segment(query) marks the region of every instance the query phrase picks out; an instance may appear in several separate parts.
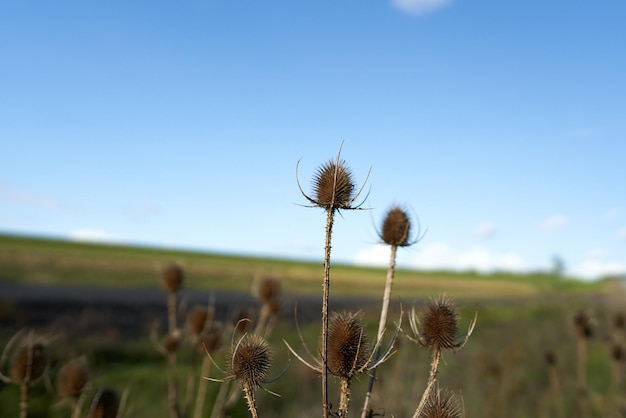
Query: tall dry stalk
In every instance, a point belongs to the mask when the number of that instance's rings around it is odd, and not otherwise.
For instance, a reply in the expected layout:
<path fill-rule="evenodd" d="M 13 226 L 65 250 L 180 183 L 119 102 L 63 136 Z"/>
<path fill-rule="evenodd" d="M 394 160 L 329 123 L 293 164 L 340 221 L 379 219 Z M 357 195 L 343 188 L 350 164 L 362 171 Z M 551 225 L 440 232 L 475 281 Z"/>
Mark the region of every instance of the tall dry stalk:
<path fill-rule="evenodd" d="M 545 358 L 548 374 L 550 393 L 550 398 L 554 411 L 554 417 L 561 418 L 565 417 L 561 385 L 556 364 L 557 366 L 557 358 L 555 353 L 551 350 L 550 350 L 545 353 Z"/>
<path fill-rule="evenodd" d="M 313 180 L 314 190 L 314 198 L 310 197 L 302 190 L 298 180 L 298 186 L 303 196 L 315 207 L 323 208 L 326 212 L 325 238 L 323 272 L 322 326 L 322 340 L 321 349 L 322 363 L 326 366 L 322 367 L 322 397 L 323 417 L 327 418 L 329 414 L 328 391 L 328 370 L 326 365 L 328 356 L 328 309 L 330 285 L 331 251 L 331 241 L 334 218 L 335 213 L 340 210 L 351 210 L 358 209 L 359 205 L 353 206 L 362 189 L 355 194 L 355 184 L 352 178 L 352 174 L 345 161 L 340 159 L 341 146 L 337 157 L 322 165 L 318 170 Z M 296 179 L 298 170 L 296 165 Z"/>
<path fill-rule="evenodd" d="M 411 241 L 411 222 L 405 210 L 397 206 L 392 206 L 387 212 L 384 219 L 382 229 L 378 234 L 382 242 L 390 246 L 390 259 L 388 267 L 377 336 L 377 340 L 382 340 L 386 326 L 390 300 L 395 272 L 396 255 L 398 247 L 403 247 L 411 245 L 418 240 Z M 365 418 L 371 414 L 370 407 L 371 398 L 374 382 L 376 378 L 376 367 L 371 372 L 361 414 L 361 418 Z M 378 349 L 374 357 L 379 355 Z"/>
<path fill-rule="evenodd" d="M 578 416 L 582 418 L 586 417 L 588 413 L 588 391 L 587 370 L 588 340 L 593 336 L 593 330 L 589 316 L 583 311 L 579 311 L 574 317 L 574 323 L 576 335 L 577 387 L 576 399 L 577 401 Z"/>
<path fill-rule="evenodd" d="M 444 295 L 437 298 L 432 298 L 427 302 L 421 322 L 413 309 L 410 318 L 410 325 L 415 337 L 413 340 L 426 347 L 432 349 L 431 366 L 425 390 L 412 418 L 422 417 L 435 385 L 440 361 L 444 349 L 455 351 L 462 349 L 467 342 L 475 326 L 477 317 L 473 319 L 464 338 L 460 338 L 458 334 L 458 322 L 459 316 L 456 307 L 451 300 Z"/>

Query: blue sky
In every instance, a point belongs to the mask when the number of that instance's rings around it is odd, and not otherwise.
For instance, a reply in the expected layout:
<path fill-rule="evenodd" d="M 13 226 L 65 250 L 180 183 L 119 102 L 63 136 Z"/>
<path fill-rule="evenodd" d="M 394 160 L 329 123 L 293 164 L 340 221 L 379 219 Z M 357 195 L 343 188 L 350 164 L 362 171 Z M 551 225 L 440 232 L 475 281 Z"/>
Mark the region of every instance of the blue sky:
<path fill-rule="evenodd" d="M 366 211 L 345 212 L 335 221 L 333 249 L 336 262 L 387 265 L 388 249 L 377 244 L 377 231 L 385 211 L 394 203 L 406 206 L 427 233 L 419 243 L 400 252 L 398 261 L 401 266 L 430 269 L 531 271 L 550 268 L 554 255 L 562 257 L 568 274 L 586 279 L 626 272 L 626 112 L 625 2 L 452 0 L 338 1 L 64 1 L 0 1 L 0 231 L 7 232 L 321 261 L 323 252 L 324 212 L 308 208 L 296 185 L 296 164 L 300 160 L 299 177 L 305 191 L 311 192 L 311 179 L 319 165 L 334 157 L 343 141 L 342 155 L 360 184 L 368 174 Z"/>

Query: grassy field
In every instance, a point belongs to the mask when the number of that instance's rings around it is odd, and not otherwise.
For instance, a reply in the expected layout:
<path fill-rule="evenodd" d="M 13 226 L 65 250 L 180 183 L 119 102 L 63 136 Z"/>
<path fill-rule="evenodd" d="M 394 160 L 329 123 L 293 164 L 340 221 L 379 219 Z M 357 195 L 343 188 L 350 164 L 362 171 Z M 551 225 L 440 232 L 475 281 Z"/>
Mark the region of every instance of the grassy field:
<path fill-rule="evenodd" d="M 316 294 L 320 292 L 321 262 L 307 262 L 138 247 L 82 243 L 0 235 L 0 277 L 3 281 L 27 283 L 127 287 L 155 286 L 166 263 L 174 262 L 179 263 L 185 268 L 189 286 L 200 289 L 210 289 L 248 292 L 252 278 L 257 274 L 274 275 L 281 278 L 285 292 Z M 546 292 L 599 291 L 605 284 L 601 282 L 587 283 L 540 273 L 520 275 L 501 273 L 486 274 L 445 272 L 432 272 L 398 269 L 395 274 L 394 293 L 403 297 L 426 296 L 444 292 L 453 296 L 477 297 L 527 296 Z M 381 294 L 387 269 L 332 264 L 332 291 L 334 295 L 377 296 Z"/>
<path fill-rule="evenodd" d="M 577 371 L 580 343 L 573 320 L 575 314 L 583 312 L 590 317 L 594 332 L 586 341 L 585 369 L 587 373 L 587 417 L 624 417 L 624 359 L 614 356 L 615 338 L 619 338 L 614 322 L 615 315 L 623 313 L 626 297 L 621 285 L 609 280 L 587 283 L 541 274 L 520 275 L 431 272 L 401 270 L 396 272 L 394 295 L 409 301 L 444 293 L 457 299 L 460 316 L 460 333 L 464 332 L 474 313 L 478 312 L 478 324 L 466 347 L 457 353 L 446 352 L 438 376 L 438 386 L 451 390 L 462 403 L 466 417 L 531 418 L 576 416 L 580 396 Z M 251 280 L 257 273 L 281 277 L 284 293 L 320 295 L 322 263 L 268 259 L 145 248 L 79 243 L 0 235 L 0 279 L 6 283 L 101 286 L 110 288 L 159 287 L 164 266 L 173 261 L 185 267 L 187 287 L 250 293 Z M 107 333 L 90 337 L 55 335 L 49 342 L 51 389 L 40 383 L 31 388 L 30 417 L 62 418 L 71 415 L 69 404 L 61 401 L 54 389 L 55 378 L 63 361 L 84 354 L 90 363 L 92 383 L 87 395 L 87 404 L 98 388 L 106 386 L 129 391 L 126 417 L 167 417 L 167 361 L 155 348 L 146 332 L 129 341 L 113 338 Z M 274 355 L 271 376 L 288 369 L 280 379 L 264 386 L 282 396 L 278 397 L 262 390 L 257 392 L 260 417 L 319 417 L 321 413 L 319 377 L 288 353 L 284 341 L 305 355 L 298 333 L 314 354 L 319 342 L 319 324 L 311 323 L 298 328 L 291 316 L 279 321 L 268 339 Z M 411 416 L 425 387 L 430 363 L 430 351 L 410 341 L 405 311 L 404 325 L 396 347 L 398 351 L 379 371 L 372 404 L 374 411 L 389 416 L 402 417 Z M 382 292 L 386 270 L 333 265 L 332 270 L 332 295 L 379 297 Z M 177 378 L 181 405 L 184 401 L 189 375 L 197 382 L 200 357 L 196 356 L 188 340 L 184 340 L 178 352 Z M 18 417 L 19 386 L 0 383 L 0 417 Z M 358 416 L 368 379 L 364 375 L 353 382 L 350 416 Z M 555 367 L 560 383 L 560 396 L 554 393 L 545 356 L 547 352 L 553 352 L 558 360 Z M 2 348 L 15 328 L 7 318 L 11 311 L 3 300 L 3 317 L 7 325 L 0 333 Z M 365 310 L 365 324 L 368 335 L 375 335 L 379 313 L 371 309 Z M 226 362 L 231 333 L 227 332 L 222 348 L 215 353 L 215 359 L 222 367 Z M 250 417 L 243 398 L 228 412 L 231 417 Z M 209 382 L 206 402 L 210 408 L 223 384 Z M 337 381 L 331 382 L 331 402 L 336 404 Z M 224 375 L 213 366 L 209 374 L 216 379 Z M 390 318 L 398 318 L 398 306 L 394 305 Z M 79 324 L 84 319 L 81 314 L 71 320 Z"/>

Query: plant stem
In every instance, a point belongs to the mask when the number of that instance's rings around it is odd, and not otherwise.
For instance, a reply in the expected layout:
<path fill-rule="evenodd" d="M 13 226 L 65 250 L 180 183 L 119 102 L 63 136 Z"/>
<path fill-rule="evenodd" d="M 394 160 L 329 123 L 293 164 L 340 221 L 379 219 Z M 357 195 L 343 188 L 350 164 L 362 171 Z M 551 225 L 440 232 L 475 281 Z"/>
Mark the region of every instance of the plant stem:
<path fill-rule="evenodd" d="M 20 418 L 27 418 L 28 402 L 28 391 L 29 381 L 28 377 L 29 376 L 25 377 L 21 385 L 20 409 Z"/>
<path fill-rule="evenodd" d="M 244 396 L 245 396 L 252 418 L 258 418 L 258 412 L 256 406 L 254 395 L 252 388 L 248 386 L 250 385 L 243 385 Z"/>
<path fill-rule="evenodd" d="M 169 413 L 170 418 L 179 418 L 179 414 L 177 398 L 176 377 L 175 373 L 176 371 L 176 353 L 167 353 L 168 367 L 168 391 Z"/>
<path fill-rule="evenodd" d="M 339 407 L 337 412 L 339 417 L 344 418 L 348 418 L 348 410 L 350 395 L 350 380 L 346 378 L 341 378 L 340 399 Z"/>
<path fill-rule="evenodd" d="M 332 229 L 335 209 L 328 207 L 327 212 L 324 263 L 323 292 L 322 315 L 322 350 L 321 354 L 322 358 L 322 391 L 323 417 L 328 418 L 328 370 L 327 365 L 328 343 L 328 308 L 329 296 L 330 274 L 330 264 L 331 242 Z"/>
<path fill-rule="evenodd" d="M 425 406 L 428 398 L 436 381 L 436 377 L 438 369 L 438 365 L 440 361 L 441 357 L 441 350 L 439 346 L 435 346 L 433 349 L 433 353 L 430 372 L 429 377 L 426 388 L 423 394 L 420 402 L 412 418 L 418 418 Z"/>
<path fill-rule="evenodd" d="M 397 249 L 397 245 L 391 245 L 391 252 L 389 265 L 388 267 L 380 319 L 376 343 L 379 343 L 383 336 L 386 325 L 390 298 L 395 271 L 395 265 Z M 369 415 L 371 396 L 376 375 L 376 367 L 371 372 L 368 384 L 368 388 L 362 410 L 361 418 L 365 418 Z M 378 359 L 380 350 L 380 346 L 379 344 L 374 357 L 376 362 Z"/>
<path fill-rule="evenodd" d="M 206 355 L 203 359 L 201 370 L 200 381 L 198 385 L 198 390 L 194 414 L 194 418 L 201 418 L 204 406 L 206 396 L 206 392 L 208 384 L 208 380 L 203 378 L 209 375 L 209 373 L 211 366 L 210 358 Z"/>

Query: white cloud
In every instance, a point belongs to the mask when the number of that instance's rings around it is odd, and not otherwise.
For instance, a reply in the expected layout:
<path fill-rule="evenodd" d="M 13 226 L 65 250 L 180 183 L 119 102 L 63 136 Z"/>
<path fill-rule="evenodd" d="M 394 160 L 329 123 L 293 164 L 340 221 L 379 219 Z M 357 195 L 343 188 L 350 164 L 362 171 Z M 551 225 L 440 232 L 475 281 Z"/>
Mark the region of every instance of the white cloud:
<path fill-rule="evenodd" d="M 84 242 L 90 242 L 113 243 L 118 243 L 126 241 L 125 239 L 121 237 L 107 232 L 102 230 L 97 229 L 83 228 L 70 232 L 69 237 L 72 240 Z"/>
<path fill-rule="evenodd" d="M 435 243 L 421 247 L 411 260 L 401 263 L 413 268 L 428 270 L 445 270 L 462 271 L 473 270 L 483 273 L 499 271 L 523 272 L 526 268 L 520 256 L 514 253 L 495 253 L 481 246 L 464 249 L 455 249 L 444 243 Z M 389 248 L 380 244 L 356 255 L 355 263 L 360 265 L 385 266 L 389 264 Z"/>
<path fill-rule="evenodd" d="M 607 258 L 604 250 L 600 249 L 592 249 L 587 252 L 580 263 L 574 265 L 568 271 L 571 275 L 585 279 L 595 279 L 607 276 L 616 275 L 622 275 L 626 274 L 626 264 L 620 262 L 609 260 Z"/>
<path fill-rule="evenodd" d="M 475 231 L 476 235 L 477 235 L 482 238 L 490 238 L 495 235 L 496 231 L 495 225 L 491 222 L 489 220 L 478 225 Z"/>
<path fill-rule="evenodd" d="M 550 231 L 560 229 L 568 224 L 568 220 L 566 216 L 558 214 L 559 215 L 554 215 L 547 218 L 539 223 L 539 229 L 546 231 Z"/>
<path fill-rule="evenodd" d="M 450 0 L 392 0 L 393 6 L 402 11 L 409 14 L 417 16 L 439 9 L 450 3 Z"/>

